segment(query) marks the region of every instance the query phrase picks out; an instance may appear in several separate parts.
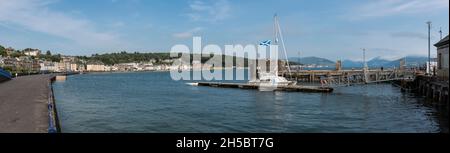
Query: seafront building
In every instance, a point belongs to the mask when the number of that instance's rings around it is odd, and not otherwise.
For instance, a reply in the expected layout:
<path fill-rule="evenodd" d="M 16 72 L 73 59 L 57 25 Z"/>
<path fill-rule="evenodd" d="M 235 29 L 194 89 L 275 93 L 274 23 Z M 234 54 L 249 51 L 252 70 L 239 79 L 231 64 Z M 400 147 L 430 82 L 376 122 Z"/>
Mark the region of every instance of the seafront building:
<path fill-rule="evenodd" d="M 102 62 L 96 61 L 92 61 L 88 63 L 86 67 L 86 71 L 93 72 L 102 72 L 106 71 L 106 67 L 105 66 Z"/>
<path fill-rule="evenodd" d="M 70 69 L 71 67 L 70 62 L 59 62 L 58 65 L 58 71 L 56 72 L 68 72 L 72 71 Z"/>
<path fill-rule="evenodd" d="M 138 63 L 119 63 L 121 64 L 116 64 L 112 67 L 116 67 L 114 68 L 112 69 L 117 69 L 119 71 L 134 71 L 138 70 Z"/>
<path fill-rule="evenodd" d="M 7 67 L 12 69 L 16 68 L 16 65 L 18 65 L 18 60 L 15 58 L 8 57 L 4 57 L 2 60 L 1 64 L 3 64 L 0 66 L 5 67 Z"/>
<path fill-rule="evenodd" d="M 79 70 L 79 68 L 77 64 L 75 63 L 70 63 L 70 70 L 74 72 L 78 72 Z"/>
<path fill-rule="evenodd" d="M 16 72 L 27 73 L 38 73 L 40 70 L 40 66 L 39 61 L 28 56 L 23 56 L 19 57 L 14 57 L 16 58 L 10 57 L 4 57 L 0 58 L 0 65 L 1 67 L 16 71 Z"/>
<path fill-rule="evenodd" d="M 75 63 L 69 62 L 58 62 L 44 61 L 40 61 L 40 71 L 43 72 L 80 72 L 85 70 L 84 65 L 79 65 Z"/>
<path fill-rule="evenodd" d="M 449 35 L 448 35 L 443 39 L 441 40 L 433 46 L 437 47 L 437 67 L 436 74 L 439 79 L 444 80 L 449 80 Z"/>
<path fill-rule="evenodd" d="M 40 68 L 41 66 L 40 71 L 43 72 L 57 72 L 59 71 L 58 66 L 58 62 L 44 61 L 40 61 Z"/>
<path fill-rule="evenodd" d="M 193 61 L 192 64 L 192 69 L 195 70 L 201 70 L 202 68 L 202 66 L 201 61 Z"/>
<path fill-rule="evenodd" d="M 184 61 L 184 62 L 180 59 L 165 59 L 161 60 L 155 59 L 151 59 L 147 61 L 141 62 L 120 63 L 112 65 L 107 65 L 100 61 L 96 60 L 87 62 L 74 56 L 56 56 L 60 61 L 55 61 L 54 56 L 42 55 L 41 57 L 41 50 L 28 48 L 22 51 L 18 51 L 10 47 L 5 49 L 8 56 L 0 58 L 0 66 L 14 73 L 24 74 L 25 73 L 53 73 L 76 72 L 82 72 L 86 71 L 90 72 L 129 71 L 159 71 L 182 70 L 186 71 L 189 70 L 201 70 L 204 68 L 219 69 L 223 67 L 212 67 L 212 65 L 206 64 L 198 60 L 194 60 L 192 63 Z M 181 64 L 173 65 L 174 62 L 179 62 Z"/>
<path fill-rule="evenodd" d="M 0 66 L 1 68 L 4 64 L 4 60 L 6 58 L 1 55 L 0 56 Z"/>

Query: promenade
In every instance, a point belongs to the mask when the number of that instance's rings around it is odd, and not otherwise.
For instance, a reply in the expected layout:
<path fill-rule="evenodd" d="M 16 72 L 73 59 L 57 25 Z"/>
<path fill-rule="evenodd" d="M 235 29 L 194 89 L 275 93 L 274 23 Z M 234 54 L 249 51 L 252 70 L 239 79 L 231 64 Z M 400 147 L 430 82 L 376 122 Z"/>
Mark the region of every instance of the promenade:
<path fill-rule="evenodd" d="M 47 133 L 48 131 L 49 120 L 48 109 L 48 98 L 49 90 L 48 83 L 52 75 L 34 75 L 30 76 L 25 76 L 12 79 L 12 80 L 0 83 L 0 133 Z"/>

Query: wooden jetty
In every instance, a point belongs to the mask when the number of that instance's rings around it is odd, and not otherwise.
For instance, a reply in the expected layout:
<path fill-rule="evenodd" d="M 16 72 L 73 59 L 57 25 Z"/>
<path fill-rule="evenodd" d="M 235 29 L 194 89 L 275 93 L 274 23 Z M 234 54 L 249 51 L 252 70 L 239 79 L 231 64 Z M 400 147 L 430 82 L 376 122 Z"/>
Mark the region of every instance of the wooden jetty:
<path fill-rule="evenodd" d="M 377 69 L 377 70 L 320 70 L 306 70 L 294 71 L 290 73 L 286 71 L 279 72 L 282 76 L 290 80 L 300 82 L 307 82 L 311 83 L 320 82 L 321 78 L 325 78 L 330 86 L 347 86 L 355 84 L 366 84 L 373 83 L 388 82 L 398 80 L 412 80 L 415 78 L 416 72 L 412 70 L 404 70 L 400 69 L 394 70 L 396 69 L 381 70 Z"/>
<path fill-rule="evenodd" d="M 329 93 L 333 91 L 333 88 L 329 87 L 312 86 L 294 85 L 289 85 L 287 86 L 280 86 L 276 87 L 275 91 L 280 91 L 299 92 L 314 92 Z M 228 88 L 251 89 L 255 89 L 258 90 L 260 86 L 256 84 L 240 83 L 228 83 L 210 82 L 200 82 L 195 84 L 198 86 L 207 86 L 211 87 Z"/>
<path fill-rule="evenodd" d="M 436 78 L 435 77 L 422 75 L 423 76 L 418 76 L 414 83 L 415 88 L 417 93 L 421 95 L 423 95 L 442 105 L 446 105 L 448 110 L 449 104 L 449 94 L 448 89 L 449 91 L 449 85 L 448 80 L 440 80 Z"/>

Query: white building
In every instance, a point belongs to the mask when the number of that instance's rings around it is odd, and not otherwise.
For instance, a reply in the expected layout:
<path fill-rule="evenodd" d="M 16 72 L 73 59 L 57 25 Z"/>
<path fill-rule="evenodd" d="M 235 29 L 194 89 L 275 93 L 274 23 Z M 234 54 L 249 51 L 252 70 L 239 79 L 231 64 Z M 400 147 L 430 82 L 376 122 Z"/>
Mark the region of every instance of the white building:
<path fill-rule="evenodd" d="M 4 65 L 4 60 L 2 59 L 4 59 L 0 54 L 0 67 Z"/>
<path fill-rule="evenodd" d="M 87 71 L 94 72 L 104 72 L 106 69 L 105 65 L 103 63 L 99 62 L 91 62 L 93 63 L 88 63 L 86 69 Z"/>
<path fill-rule="evenodd" d="M 28 56 L 35 56 L 35 57 L 40 55 L 41 51 L 37 49 L 26 49 L 25 51 L 24 49 L 24 54 Z"/>
<path fill-rule="evenodd" d="M 449 37 L 447 34 L 447 36 L 436 44 L 434 46 L 438 47 L 437 48 L 437 65 L 436 74 L 438 78 L 449 81 L 448 80 L 449 78 Z"/>
<path fill-rule="evenodd" d="M 428 62 L 427 60 L 426 65 L 426 73 L 430 74 L 434 74 L 438 64 L 438 62 L 434 61 Z"/>
<path fill-rule="evenodd" d="M 72 63 L 70 65 L 70 71 L 75 72 L 79 72 L 80 71 L 79 68 L 78 64 Z"/>
<path fill-rule="evenodd" d="M 193 61 L 192 64 L 192 69 L 195 70 L 201 70 L 202 68 L 202 66 L 201 61 Z"/>
<path fill-rule="evenodd" d="M 70 62 L 64 62 L 62 61 L 58 63 L 58 71 L 56 72 L 69 72 L 74 71 L 71 69 L 72 67 Z"/>
<path fill-rule="evenodd" d="M 49 72 L 58 72 L 59 68 L 58 70 L 58 63 L 56 62 L 45 61 L 41 61 L 40 64 L 40 71 Z"/>

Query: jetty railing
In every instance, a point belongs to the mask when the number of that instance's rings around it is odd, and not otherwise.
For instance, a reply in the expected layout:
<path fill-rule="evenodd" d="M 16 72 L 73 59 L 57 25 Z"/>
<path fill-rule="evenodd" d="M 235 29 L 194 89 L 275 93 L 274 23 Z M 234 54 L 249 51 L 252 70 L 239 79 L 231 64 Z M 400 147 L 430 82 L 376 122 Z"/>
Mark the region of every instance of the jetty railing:
<path fill-rule="evenodd" d="M 52 82 L 55 81 L 55 76 L 52 76 L 49 81 L 48 86 L 49 90 L 48 97 L 48 112 L 49 122 L 48 129 L 48 133 L 58 133 L 61 131 L 60 128 L 59 119 L 57 113 L 56 106 L 54 98 L 53 90 L 52 86 Z"/>
<path fill-rule="evenodd" d="M 293 72 L 291 74 L 284 72 L 280 72 L 282 75 L 290 80 L 300 82 L 307 82 L 311 83 L 318 82 L 325 80 L 327 81 L 327 85 L 332 87 L 345 86 L 349 86 L 353 85 L 375 83 L 388 82 L 398 80 L 411 80 L 415 78 L 415 71 L 399 70 L 370 70 L 368 71 L 356 70 L 304 70 L 302 71 Z"/>

